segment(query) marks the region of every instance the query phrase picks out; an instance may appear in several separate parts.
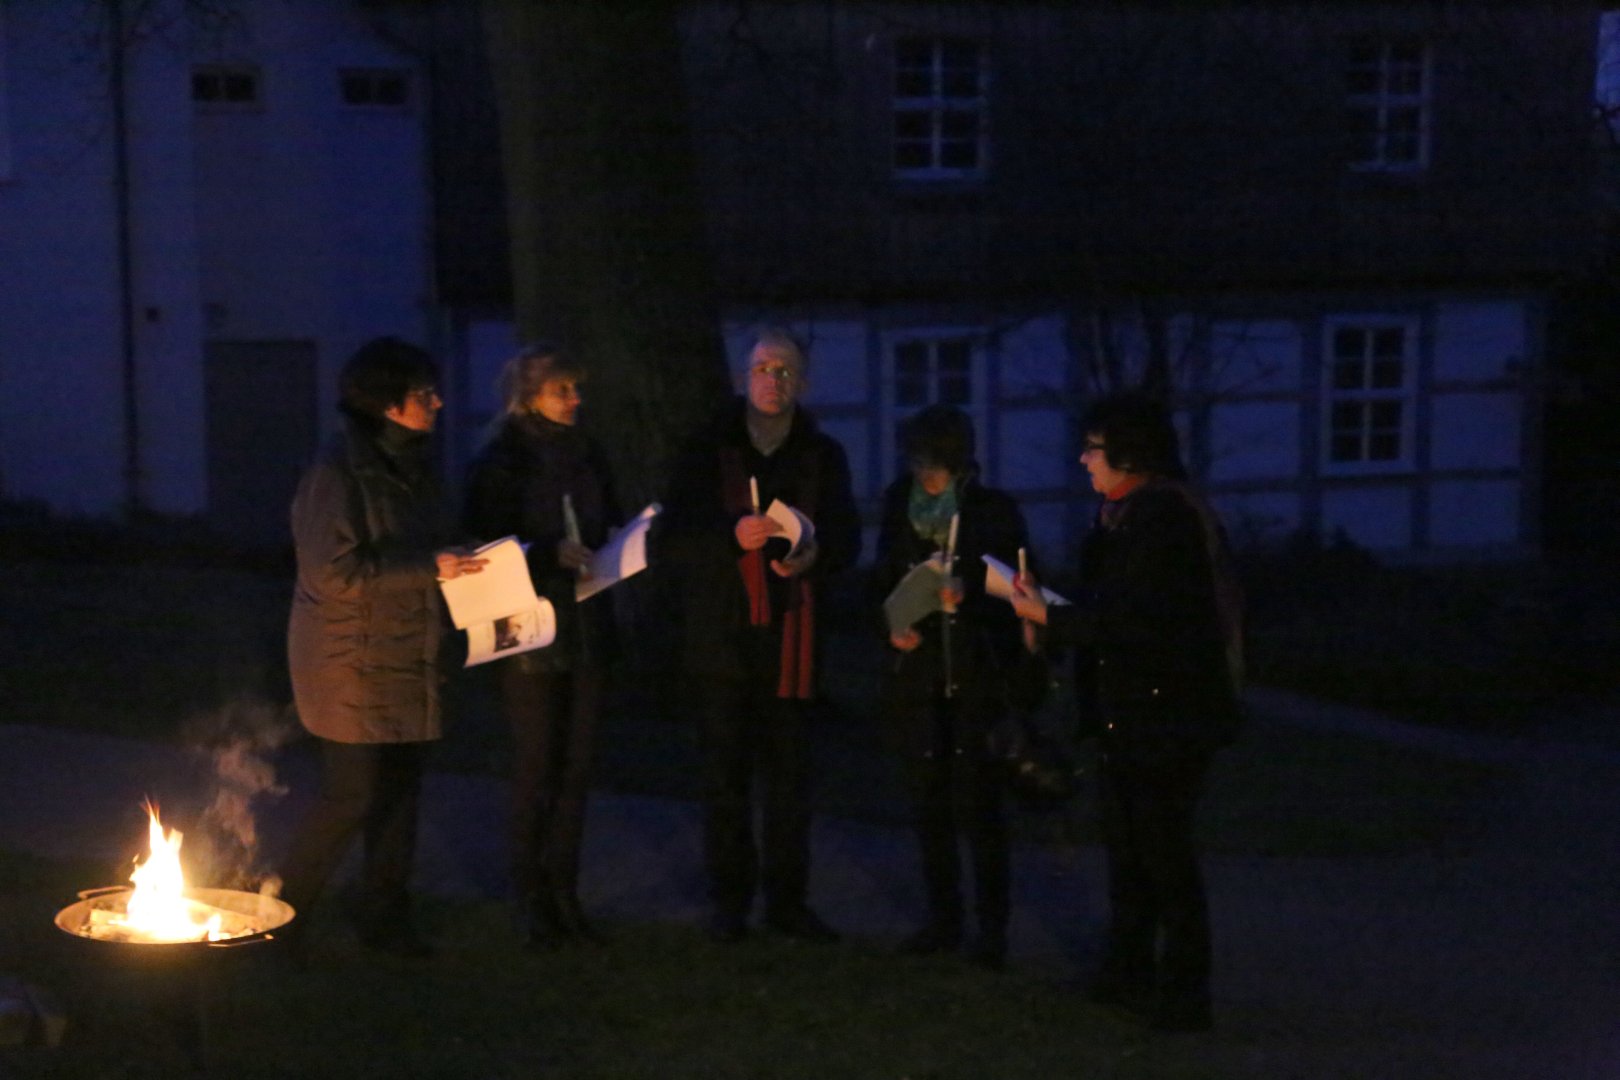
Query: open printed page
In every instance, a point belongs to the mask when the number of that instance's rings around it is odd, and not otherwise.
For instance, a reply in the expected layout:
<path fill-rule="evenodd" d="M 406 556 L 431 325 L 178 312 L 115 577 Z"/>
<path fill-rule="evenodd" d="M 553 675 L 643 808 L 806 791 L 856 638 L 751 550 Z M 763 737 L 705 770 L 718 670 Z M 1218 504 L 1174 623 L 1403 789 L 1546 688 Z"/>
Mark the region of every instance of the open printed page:
<path fill-rule="evenodd" d="M 481 572 L 462 576 L 440 584 L 454 627 L 464 629 L 478 623 L 485 623 L 521 611 L 534 609 L 540 603 L 534 591 L 523 547 L 516 538 L 509 536 L 485 545 L 474 553 L 488 560 Z"/>
<path fill-rule="evenodd" d="M 787 539 L 790 544 L 789 558 L 798 554 L 802 546 L 813 541 L 815 532 L 813 524 L 810 519 L 796 509 L 776 498 L 766 510 L 766 516 L 777 522 L 783 530 L 780 535 Z"/>
<path fill-rule="evenodd" d="M 575 589 L 576 601 L 582 601 L 644 570 L 647 566 L 646 539 L 653 520 L 662 508 L 657 502 L 646 507 L 629 523 L 592 555 L 589 565 L 589 577 L 577 583 Z"/>
<path fill-rule="evenodd" d="M 884 610 L 891 635 L 897 635 L 910 628 L 926 616 L 942 609 L 940 591 L 945 579 L 942 559 L 929 559 L 913 567 L 896 585 L 884 602 Z"/>
<path fill-rule="evenodd" d="M 467 627 L 468 654 L 465 666 L 469 667 L 549 646 L 556 638 L 555 611 L 550 602 L 540 598 L 533 608 Z"/>
<path fill-rule="evenodd" d="M 986 554 L 981 557 L 986 565 L 985 590 L 987 594 L 1011 601 L 1013 593 L 1012 584 L 1017 574 L 1011 567 L 990 555 Z M 1040 590 L 1048 606 L 1060 606 L 1069 605 L 1069 601 L 1053 591 L 1042 586 Z"/>

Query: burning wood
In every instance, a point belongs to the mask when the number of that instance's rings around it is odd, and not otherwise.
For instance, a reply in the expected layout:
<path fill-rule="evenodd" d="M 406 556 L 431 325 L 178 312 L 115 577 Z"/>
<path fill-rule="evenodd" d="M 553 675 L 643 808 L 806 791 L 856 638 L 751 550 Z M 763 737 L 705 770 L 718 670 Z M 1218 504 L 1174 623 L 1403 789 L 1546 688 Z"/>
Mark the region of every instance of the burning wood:
<path fill-rule="evenodd" d="M 180 862 L 181 832 L 163 830 L 155 808 L 149 804 L 149 853 L 145 863 L 137 859 L 131 878 L 134 888 L 116 888 L 80 893 L 84 899 L 59 913 L 57 924 L 70 933 L 97 941 L 140 944 L 165 944 L 227 942 L 266 933 L 286 924 L 294 916 L 291 908 L 273 898 L 232 890 L 188 888 Z"/>

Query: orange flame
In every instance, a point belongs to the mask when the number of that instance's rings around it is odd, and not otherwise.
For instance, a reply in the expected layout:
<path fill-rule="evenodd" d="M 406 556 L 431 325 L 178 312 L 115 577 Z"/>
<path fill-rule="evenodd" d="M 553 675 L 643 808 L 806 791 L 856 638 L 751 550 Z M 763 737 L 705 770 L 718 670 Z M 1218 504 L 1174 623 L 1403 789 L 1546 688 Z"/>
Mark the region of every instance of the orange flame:
<path fill-rule="evenodd" d="M 222 939 L 221 918 L 217 912 L 206 917 L 202 906 L 184 897 L 186 885 L 179 858 L 183 834 L 176 830 L 165 833 L 160 823 L 156 807 L 148 803 L 150 853 L 145 863 L 138 860 L 130 878 L 135 887 L 129 898 L 124 917 L 116 922 L 147 940 L 169 942 Z"/>

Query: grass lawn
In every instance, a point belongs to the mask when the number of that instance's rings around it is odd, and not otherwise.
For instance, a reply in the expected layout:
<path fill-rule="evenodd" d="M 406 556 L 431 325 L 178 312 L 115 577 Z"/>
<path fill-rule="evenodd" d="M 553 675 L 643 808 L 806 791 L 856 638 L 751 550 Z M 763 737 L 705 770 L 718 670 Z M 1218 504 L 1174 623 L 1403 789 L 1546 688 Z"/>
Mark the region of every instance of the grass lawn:
<path fill-rule="evenodd" d="M 440 903 L 424 913 L 444 949 L 433 962 L 417 963 L 368 956 L 335 929 L 303 973 L 264 955 L 231 965 L 216 981 L 207 1075 L 236 1077 L 533 1077 L 1006 1078 L 1090 1075 L 1193 1077 L 1210 1075 L 1116 1019 L 1038 973 L 985 973 L 958 960 L 902 961 L 859 943 L 820 947 L 762 938 L 731 947 L 714 946 L 691 927 L 614 925 L 610 948 L 532 955 L 517 948 L 498 904 Z M 185 1074 L 184 1045 L 171 1022 L 173 1002 L 189 1005 L 193 981 L 169 998 L 153 998 L 153 974 L 110 969 L 93 958 L 93 948 L 65 938 L 50 920 L 97 868 L 0 855 L 0 950 L 7 972 L 55 995 L 70 1021 L 62 1047 L 0 1051 L 0 1076 L 167 1078 Z"/>
<path fill-rule="evenodd" d="M 284 624 L 288 585 L 278 578 L 221 569 L 94 566 L 33 562 L 14 565 L 0 580 L 0 601 L 25 632 L 0 639 L 0 715 L 9 720 L 177 741 L 192 727 L 241 711 L 256 718 L 285 710 Z M 1465 842 L 1480 828 L 1479 814 L 1515 779 L 1507 771 L 1350 736 L 1311 732 L 1258 716 L 1216 765 L 1202 826 L 1211 851 L 1287 855 L 1335 855 L 1438 848 Z M 876 694 L 875 651 L 847 635 L 833 640 L 827 703 L 812 730 L 818 762 L 818 805 L 824 813 L 899 826 L 907 816 L 897 764 L 870 705 Z M 663 681 L 620 679 L 617 705 L 605 716 L 597 741 L 597 785 L 624 792 L 694 799 L 699 783 L 697 730 L 668 705 L 680 688 Z M 451 685 L 457 723 L 434 753 L 434 767 L 500 774 L 506 767 L 508 737 L 496 712 L 491 668 L 458 675 Z M 1027 842 L 1076 845 L 1095 841 L 1095 822 L 1085 795 L 1061 812 L 1017 815 L 1015 826 Z M 1042 719 L 1059 736 L 1069 710 L 1061 687 Z M 268 702 L 270 707 L 241 710 L 242 702 Z"/>

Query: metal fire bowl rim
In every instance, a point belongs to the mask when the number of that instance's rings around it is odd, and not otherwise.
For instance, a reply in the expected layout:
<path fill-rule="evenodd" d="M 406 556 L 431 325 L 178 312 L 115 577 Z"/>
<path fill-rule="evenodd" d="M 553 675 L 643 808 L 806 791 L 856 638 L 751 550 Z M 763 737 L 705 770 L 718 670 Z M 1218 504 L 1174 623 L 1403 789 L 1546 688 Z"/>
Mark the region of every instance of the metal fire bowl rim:
<path fill-rule="evenodd" d="M 54 921 L 58 928 L 76 939 L 106 945 L 151 948 L 212 946 L 219 947 L 256 939 L 283 929 L 296 917 L 296 910 L 284 901 L 264 894 L 240 890 L 216 888 L 188 888 L 183 892 L 187 898 L 253 919 L 258 923 L 258 930 L 214 941 L 180 941 L 176 942 L 128 940 L 114 941 L 95 937 L 80 931 L 93 910 L 125 910 L 134 886 L 113 886 L 104 888 L 84 890 L 77 901 L 59 910 Z"/>

